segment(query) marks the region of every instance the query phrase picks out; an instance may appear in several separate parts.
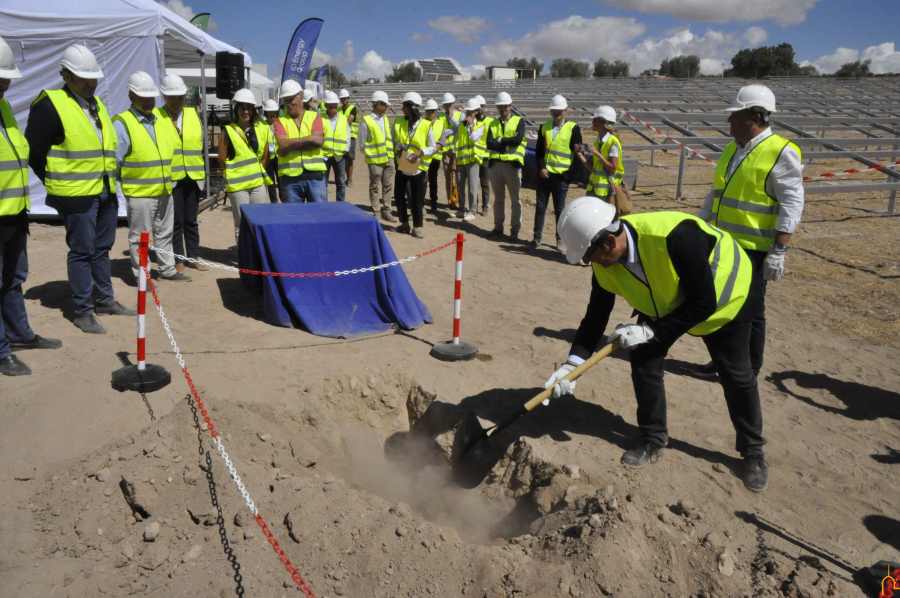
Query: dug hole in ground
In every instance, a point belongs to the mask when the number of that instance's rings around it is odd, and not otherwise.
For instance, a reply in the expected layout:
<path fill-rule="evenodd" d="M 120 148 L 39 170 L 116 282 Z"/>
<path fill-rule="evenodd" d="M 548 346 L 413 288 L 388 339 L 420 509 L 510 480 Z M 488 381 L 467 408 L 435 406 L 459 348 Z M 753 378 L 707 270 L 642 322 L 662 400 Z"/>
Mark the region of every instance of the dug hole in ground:
<path fill-rule="evenodd" d="M 323 338 L 263 322 L 260 297 L 242 288 L 236 274 L 224 271 L 194 272 L 191 284 L 155 283 L 185 361 L 237 471 L 280 544 L 317 596 L 435 597 L 488 596 L 850 597 L 866 596 L 851 571 L 881 560 L 899 560 L 897 448 L 900 444 L 900 376 L 896 359 L 898 316 L 897 219 L 883 215 L 884 197 L 819 196 L 809 203 L 782 281 L 768 286 L 769 343 L 760 383 L 772 485 L 759 496 L 744 490 L 721 386 L 686 375 L 689 367 L 709 359 L 702 341 L 688 337 L 677 342 L 668 359 L 666 380 L 671 444 L 661 461 L 638 473 L 622 469 L 618 460 L 637 434 L 628 355 L 621 350 L 594 367 L 578 383 L 577 393 L 538 408 L 496 438 L 503 457 L 483 485 L 469 492 L 452 485 L 448 458 L 461 414 L 473 409 L 484 422 L 495 422 L 535 395 L 566 353 L 589 297 L 590 270 L 567 265 L 554 247 L 550 214 L 541 249 L 525 251 L 533 221 L 534 192 L 525 189 L 525 224 L 520 242 L 487 239 L 492 217 L 461 224 L 441 200 L 441 216 L 427 216 L 424 241 L 387 230 L 398 258 L 433 248 L 465 231 L 462 338 L 479 345 L 479 361 L 444 363 L 428 356 L 429 345 L 451 337 L 454 254 L 452 248 L 404 265 L 408 278 L 436 318 L 433 325 L 349 341 Z M 86 335 L 74 328 L 66 278 L 64 230 L 58 225 L 32 224 L 26 296 L 32 327 L 40 335 L 63 338 L 62 350 L 18 354 L 35 371 L 31 377 L 0 379 L 0 597 L 193 596 L 292 596 L 297 589 L 260 531 L 190 405 L 184 382 L 153 307 L 148 306 L 148 361 L 169 367 L 174 383 L 142 401 L 139 394 L 112 391 L 109 374 L 122 365 L 115 353 L 134 350 L 135 320 L 104 316 L 105 336 Z M 676 156 L 661 155 L 641 172 L 637 210 L 697 209 L 712 172 L 690 160 L 686 176 L 689 201 L 672 200 Z M 202 258 L 233 264 L 231 213 L 220 209 L 201 214 Z M 126 255 L 126 229 L 119 228 L 111 258 L 117 299 L 133 307 L 136 294 Z M 368 206 L 366 171 L 360 168 L 348 200 Z M 629 320 L 632 311 L 619 301 L 610 324 Z"/>

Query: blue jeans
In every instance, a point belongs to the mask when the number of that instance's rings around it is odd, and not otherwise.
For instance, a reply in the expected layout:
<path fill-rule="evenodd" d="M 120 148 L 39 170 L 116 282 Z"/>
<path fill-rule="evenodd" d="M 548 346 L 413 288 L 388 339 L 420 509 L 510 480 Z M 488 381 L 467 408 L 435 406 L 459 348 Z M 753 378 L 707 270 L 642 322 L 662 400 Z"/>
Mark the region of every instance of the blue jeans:
<path fill-rule="evenodd" d="M 63 221 L 66 231 L 66 241 L 69 248 L 67 260 L 69 282 L 71 286 L 76 309 L 76 317 L 92 315 L 95 305 L 110 305 L 115 301 L 111 280 L 109 253 L 115 241 L 118 212 L 118 200 L 116 195 L 109 193 L 105 187 L 102 194 L 94 200 L 92 205 L 84 214 L 67 211 L 64 205 L 56 207 Z"/>
<path fill-rule="evenodd" d="M 545 220 L 545 215 L 548 205 L 550 196 L 552 196 L 555 215 L 558 224 L 560 215 L 565 206 L 569 184 L 565 179 L 551 175 L 551 178 L 545 179 L 539 176 L 536 185 L 536 205 L 534 231 L 534 240 L 539 246 L 541 242 Z M 556 236 L 557 244 L 559 241 L 559 236 L 557 232 Z"/>
<path fill-rule="evenodd" d="M 35 335 L 29 325 L 22 290 L 22 286 L 28 275 L 27 242 L 27 226 L 22 226 L 0 227 L 0 317 L 0 360 L 10 355 L 10 341 L 31 341 Z"/>
<path fill-rule="evenodd" d="M 279 181 L 281 194 L 282 203 L 327 202 L 327 187 L 325 173 L 317 172 L 305 172 L 298 176 L 283 176 L 279 177 Z"/>
<path fill-rule="evenodd" d="M 345 201 L 346 191 L 346 164 L 344 158 L 330 157 L 326 159 L 326 187 L 330 171 L 333 169 L 335 173 L 336 201 L 341 202 Z"/>

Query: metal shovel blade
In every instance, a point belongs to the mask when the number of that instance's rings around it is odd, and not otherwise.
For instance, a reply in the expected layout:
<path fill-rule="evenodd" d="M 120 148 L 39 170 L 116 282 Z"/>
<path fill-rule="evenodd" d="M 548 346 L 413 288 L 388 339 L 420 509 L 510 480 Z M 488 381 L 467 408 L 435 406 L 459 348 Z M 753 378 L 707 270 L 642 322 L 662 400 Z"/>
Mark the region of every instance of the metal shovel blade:
<path fill-rule="evenodd" d="M 488 431 L 494 427 L 487 429 L 482 427 L 475 413 L 470 411 L 466 415 L 459 427 L 455 440 L 460 448 L 459 459 L 453 470 L 453 479 L 461 488 L 470 489 L 477 487 L 491 471 L 500 458 L 488 435 Z"/>

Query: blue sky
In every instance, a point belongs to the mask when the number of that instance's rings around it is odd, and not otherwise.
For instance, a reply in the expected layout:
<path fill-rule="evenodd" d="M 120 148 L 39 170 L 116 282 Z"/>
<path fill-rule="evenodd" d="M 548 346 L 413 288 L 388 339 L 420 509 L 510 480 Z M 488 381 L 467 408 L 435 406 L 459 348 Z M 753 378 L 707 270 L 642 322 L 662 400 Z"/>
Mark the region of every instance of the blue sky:
<path fill-rule="evenodd" d="M 796 61 L 815 64 L 822 72 L 832 72 L 845 62 L 869 58 L 874 72 L 900 72 L 900 37 L 896 25 L 900 17 L 900 0 L 520 0 L 501 2 L 458 1 L 452 3 L 331 0 L 317 2 L 274 0 L 253 4 L 231 0 L 161 0 L 184 17 L 210 11 L 214 23 L 210 33 L 227 43 L 240 43 L 256 62 L 265 62 L 276 79 L 292 32 L 303 19 L 317 16 L 325 20 L 313 64 L 326 61 L 338 65 L 346 75 L 382 77 L 395 64 L 412 59 L 451 56 L 473 74 L 479 74 L 485 65 L 504 64 L 507 57 L 535 55 L 549 66 L 551 59 L 562 56 L 592 61 L 600 57 L 630 61 L 633 74 L 657 66 L 664 57 L 693 53 L 702 57 L 701 68 L 707 74 L 721 73 L 721 64 L 741 48 L 790 42 L 796 51 Z"/>

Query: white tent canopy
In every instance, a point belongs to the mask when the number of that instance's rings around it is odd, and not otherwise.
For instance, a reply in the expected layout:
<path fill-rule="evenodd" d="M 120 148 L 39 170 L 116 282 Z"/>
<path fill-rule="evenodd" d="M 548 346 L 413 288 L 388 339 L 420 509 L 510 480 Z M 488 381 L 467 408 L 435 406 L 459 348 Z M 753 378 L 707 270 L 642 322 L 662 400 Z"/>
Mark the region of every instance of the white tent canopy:
<path fill-rule="evenodd" d="M 219 51 L 240 52 L 235 48 L 212 37 L 153 0 L 25 0 L 0 2 L 0 35 L 11 47 L 23 78 L 13 81 L 5 96 L 10 103 L 20 127 L 24 130 L 30 106 L 42 89 L 59 89 L 63 85 L 59 73 L 59 60 L 66 47 L 78 43 L 85 44 L 96 56 L 105 75 L 100 81 L 96 92 L 112 115 L 124 111 L 129 105 L 126 87 L 127 78 L 137 70 L 147 71 L 159 83 L 167 67 L 200 69 L 204 54 L 214 63 L 214 54 Z M 33 214 L 55 214 L 54 210 L 44 205 L 45 190 L 42 184 L 32 173 L 30 183 Z M 252 63 L 249 55 L 244 54 L 245 67 L 249 69 Z M 124 202 L 120 200 L 120 214 L 124 214 Z"/>
<path fill-rule="evenodd" d="M 265 91 L 275 87 L 273 81 L 253 71 L 249 71 L 249 87 L 260 104 L 271 95 Z M 201 87 L 201 68 L 174 68 L 167 62 L 166 73 L 180 76 L 188 86 Z M 208 107 L 227 108 L 231 100 L 218 98 L 215 94 L 206 94 Z M 208 88 L 215 88 L 216 76 L 215 68 L 205 68 L 205 83 Z"/>

